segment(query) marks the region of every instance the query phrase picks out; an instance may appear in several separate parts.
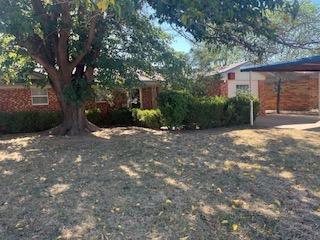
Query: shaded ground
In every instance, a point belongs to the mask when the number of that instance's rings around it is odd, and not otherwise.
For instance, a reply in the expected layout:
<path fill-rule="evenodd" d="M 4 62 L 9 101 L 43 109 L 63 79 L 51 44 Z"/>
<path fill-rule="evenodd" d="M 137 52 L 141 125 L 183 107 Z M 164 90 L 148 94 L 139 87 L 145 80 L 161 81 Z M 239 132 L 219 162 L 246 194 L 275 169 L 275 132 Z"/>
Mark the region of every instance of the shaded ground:
<path fill-rule="evenodd" d="M 99 132 L 94 136 L 86 136 L 81 138 L 55 137 L 36 135 L 13 135 L 0 138 L 0 239 L 182 239 L 320 239 L 320 147 L 320 133 L 294 130 L 239 130 L 227 129 L 171 133 L 135 128 L 113 128 Z"/>
<path fill-rule="evenodd" d="M 256 119 L 255 123 L 255 127 L 258 128 L 270 128 L 291 129 L 305 130 L 312 131 L 316 131 L 320 132 L 320 119 L 319 115 L 302 115 L 282 114 L 268 114 L 265 116 L 260 116 Z"/>

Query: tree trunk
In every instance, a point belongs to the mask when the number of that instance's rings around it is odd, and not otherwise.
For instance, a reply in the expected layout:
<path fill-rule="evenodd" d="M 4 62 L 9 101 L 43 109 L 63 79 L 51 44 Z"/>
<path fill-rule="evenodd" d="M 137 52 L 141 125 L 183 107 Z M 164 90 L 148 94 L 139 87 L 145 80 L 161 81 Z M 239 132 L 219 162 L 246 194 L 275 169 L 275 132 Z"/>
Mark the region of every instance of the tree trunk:
<path fill-rule="evenodd" d="M 84 105 L 81 106 L 67 102 L 63 96 L 63 95 L 62 91 L 56 90 L 56 94 L 60 104 L 62 115 L 62 123 L 58 126 L 50 131 L 52 132 L 51 133 L 55 135 L 73 135 L 71 136 L 79 135 L 96 131 L 100 129 L 100 128 L 95 125 L 87 120 L 85 113 L 85 109 Z"/>

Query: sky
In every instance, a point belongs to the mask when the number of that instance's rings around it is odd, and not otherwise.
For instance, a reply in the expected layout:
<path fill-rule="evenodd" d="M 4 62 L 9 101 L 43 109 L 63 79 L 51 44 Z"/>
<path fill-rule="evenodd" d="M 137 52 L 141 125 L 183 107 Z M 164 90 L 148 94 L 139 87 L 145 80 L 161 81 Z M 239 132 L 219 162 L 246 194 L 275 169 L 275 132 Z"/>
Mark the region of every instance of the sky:
<path fill-rule="evenodd" d="M 170 27 L 171 26 L 166 25 L 161 27 L 167 32 L 171 34 L 174 38 L 174 39 L 171 45 L 175 50 L 185 52 L 189 52 L 192 46 L 192 43 L 188 40 L 186 39 Z M 320 6 L 320 0 L 312 0 L 312 1 Z"/>

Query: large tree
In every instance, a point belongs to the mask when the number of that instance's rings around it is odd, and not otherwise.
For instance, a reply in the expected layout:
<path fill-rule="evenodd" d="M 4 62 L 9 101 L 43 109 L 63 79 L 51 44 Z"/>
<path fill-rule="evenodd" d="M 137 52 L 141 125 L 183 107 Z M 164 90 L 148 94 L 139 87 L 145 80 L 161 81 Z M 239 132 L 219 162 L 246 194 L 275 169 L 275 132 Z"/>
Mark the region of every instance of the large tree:
<path fill-rule="evenodd" d="M 157 73 L 165 74 L 170 78 L 178 77 L 184 71 L 169 75 L 181 67 L 183 63 L 180 58 L 167 48 L 168 39 L 159 29 L 154 27 L 151 20 L 155 19 L 161 22 L 168 22 L 192 34 L 196 41 L 207 41 L 211 43 L 219 43 L 241 45 L 253 51 L 259 50 L 254 42 L 250 41 L 250 36 L 264 36 L 269 39 L 275 39 L 275 33 L 269 21 L 267 14 L 285 8 L 291 9 L 292 5 L 280 0 L 213 1 L 172 0 L 168 1 L 152 0 L 0 0 L 0 28 L 1 40 L 5 39 L 6 48 L 2 52 L 11 51 L 11 62 L 16 67 L 16 64 L 12 59 L 26 59 L 21 63 L 30 63 L 30 59 L 34 62 L 23 69 L 30 69 L 32 65 L 44 69 L 53 88 L 59 100 L 63 115 L 63 123 L 55 131 L 60 134 L 78 134 L 85 131 L 92 131 L 97 128 L 86 120 L 84 112 L 84 105 L 91 91 L 93 84 L 117 83 L 137 78 L 137 71 L 144 71 L 151 74 Z M 151 14 L 146 13 L 146 7 L 150 7 L 155 11 Z M 10 69 L 11 66 L 1 66 L 2 69 Z M 10 61 L 4 60 L 1 65 Z"/>

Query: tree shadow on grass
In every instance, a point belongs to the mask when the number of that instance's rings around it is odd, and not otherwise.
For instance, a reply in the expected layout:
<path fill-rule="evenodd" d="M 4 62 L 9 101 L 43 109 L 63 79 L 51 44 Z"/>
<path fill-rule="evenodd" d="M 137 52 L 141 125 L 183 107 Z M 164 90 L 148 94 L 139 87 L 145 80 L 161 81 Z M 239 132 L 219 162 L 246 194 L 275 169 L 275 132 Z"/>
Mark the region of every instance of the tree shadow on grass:
<path fill-rule="evenodd" d="M 0 237 L 4 239 L 53 239 L 59 237 L 63 239 L 89 238 L 108 239 L 143 239 L 147 238 L 176 239 L 187 237 L 193 239 L 319 239 L 319 184 L 319 149 L 316 144 L 319 135 L 306 134 L 298 137 L 285 130 L 278 131 L 221 129 L 216 130 L 178 132 L 171 133 L 132 127 L 109 129 L 98 133 L 94 136 L 86 136 L 79 138 L 55 137 L 36 135 L 23 135 L 19 138 L 10 136 L 0 140 Z"/>

